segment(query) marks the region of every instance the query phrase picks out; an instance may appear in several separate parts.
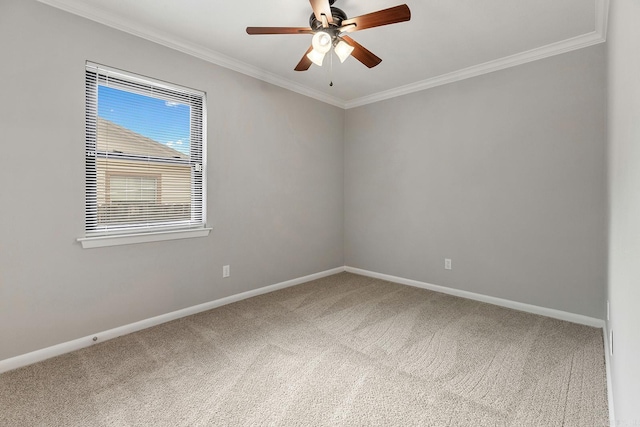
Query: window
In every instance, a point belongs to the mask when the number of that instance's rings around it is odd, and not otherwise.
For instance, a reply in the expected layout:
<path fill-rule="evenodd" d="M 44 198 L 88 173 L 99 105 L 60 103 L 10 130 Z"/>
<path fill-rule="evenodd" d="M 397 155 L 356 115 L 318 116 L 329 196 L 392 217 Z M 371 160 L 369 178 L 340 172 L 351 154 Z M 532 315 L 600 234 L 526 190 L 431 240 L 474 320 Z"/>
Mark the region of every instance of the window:
<path fill-rule="evenodd" d="M 92 247 L 190 237 L 205 236 L 211 230 L 205 227 L 205 93 L 173 85 L 87 62 L 86 69 L 86 192 L 85 237 L 78 240 L 86 247 Z"/>
<path fill-rule="evenodd" d="M 134 176 L 115 175 L 111 174 L 107 186 L 107 199 L 108 203 L 136 203 L 159 204 L 158 191 L 158 183 L 160 175 L 156 176 L 150 176 L 146 175 Z"/>

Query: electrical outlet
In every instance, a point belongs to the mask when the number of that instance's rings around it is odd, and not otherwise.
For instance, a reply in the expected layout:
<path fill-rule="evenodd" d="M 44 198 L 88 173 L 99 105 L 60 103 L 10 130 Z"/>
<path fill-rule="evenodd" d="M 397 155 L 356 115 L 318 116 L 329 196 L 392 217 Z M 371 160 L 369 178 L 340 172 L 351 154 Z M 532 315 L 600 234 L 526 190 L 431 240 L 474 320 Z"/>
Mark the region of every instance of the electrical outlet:
<path fill-rule="evenodd" d="M 445 269 L 447 270 L 451 270 L 452 268 L 452 260 L 450 259 L 445 258 Z"/>
<path fill-rule="evenodd" d="M 230 276 L 230 266 L 228 265 L 224 265 L 223 268 L 223 278 L 226 278 Z"/>

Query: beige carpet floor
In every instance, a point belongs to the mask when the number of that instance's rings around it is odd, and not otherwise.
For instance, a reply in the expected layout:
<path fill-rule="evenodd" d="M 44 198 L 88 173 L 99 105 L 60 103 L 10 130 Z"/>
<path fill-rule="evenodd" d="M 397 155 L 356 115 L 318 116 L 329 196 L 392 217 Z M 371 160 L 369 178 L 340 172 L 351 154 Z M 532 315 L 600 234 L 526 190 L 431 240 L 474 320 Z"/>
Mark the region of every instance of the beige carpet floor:
<path fill-rule="evenodd" d="M 608 421 L 603 343 L 601 330 L 356 275 L 344 273 L 250 299 L 165 324 L 0 375 L 0 424 L 4 426 L 361 426 L 606 426 Z"/>

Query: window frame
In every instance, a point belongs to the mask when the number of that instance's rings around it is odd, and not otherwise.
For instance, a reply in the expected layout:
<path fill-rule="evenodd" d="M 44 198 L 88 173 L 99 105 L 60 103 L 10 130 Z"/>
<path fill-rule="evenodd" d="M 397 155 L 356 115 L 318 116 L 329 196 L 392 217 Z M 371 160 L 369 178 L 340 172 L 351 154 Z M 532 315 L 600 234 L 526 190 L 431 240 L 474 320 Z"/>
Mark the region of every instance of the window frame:
<path fill-rule="evenodd" d="M 206 93 L 87 61 L 85 67 L 85 231 L 85 236 L 77 239 L 84 248 L 89 248 L 209 236 L 211 228 L 206 226 L 207 140 L 207 128 Z M 147 160 L 156 161 L 160 163 L 187 164 L 191 167 L 191 220 L 171 221 L 155 224 L 127 224 L 120 226 L 100 226 L 98 222 L 98 205 L 97 160 L 101 158 L 121 158 L 134 161 L 141 156 L 133 154 L 123 155 L 97 151 L 98 88 L 103 81 L 108 81 L 110 86 L 131 92 L 163 99 L 163 96 L 153 95 L 158 93 L 170 96 L 188 97 L 192 112 L 191 129 L 196 129 L 198 138 L 191 138 L 191 153 L 190 160 L 161 158 L 156 159 L 149 156 L 142 156 Z M 201 115 L 194 119 L 194 107 Z"/>

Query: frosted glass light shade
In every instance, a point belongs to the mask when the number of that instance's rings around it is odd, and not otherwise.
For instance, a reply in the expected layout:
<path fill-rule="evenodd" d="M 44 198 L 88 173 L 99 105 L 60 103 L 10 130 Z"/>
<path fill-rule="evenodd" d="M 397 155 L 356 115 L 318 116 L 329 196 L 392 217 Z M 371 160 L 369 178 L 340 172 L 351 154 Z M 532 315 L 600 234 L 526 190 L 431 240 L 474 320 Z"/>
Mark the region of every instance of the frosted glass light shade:
<path fill-rule="evenodd" d="M 327 53 L 321 53 L 314 49 L 310 53 L 306 55 L 308 59 L 312 61 L 315 65 L 322 66 L 323 60 L 326 54 Z"/>
<path fill-rule="evenodd" d="M 355 48 L 349 45 L 349 44 L 342 40 L 338 42 L 339 43 L 335 46 L 334 50 L 336 54 L 339 58 L 341 63 L 342 63 L 350 56 L 354 49 Z"/>
<path fill-rule="evenodd" d="M 314 50 L 320 53 L 325 54 L 331 49 L 332 43 L 332 39 L 330 35 L 326 32 L 322 31 L 317 31 L 319 32 L 315 33 L 312 39 L 312 45 Z"/>

